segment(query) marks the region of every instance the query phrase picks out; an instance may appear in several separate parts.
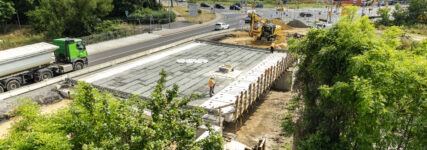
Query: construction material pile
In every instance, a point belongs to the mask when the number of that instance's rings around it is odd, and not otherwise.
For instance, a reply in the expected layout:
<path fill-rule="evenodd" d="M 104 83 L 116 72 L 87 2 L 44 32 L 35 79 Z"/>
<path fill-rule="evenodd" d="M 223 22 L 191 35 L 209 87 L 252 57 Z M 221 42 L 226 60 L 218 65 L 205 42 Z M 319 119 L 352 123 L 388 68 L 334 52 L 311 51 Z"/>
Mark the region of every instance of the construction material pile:
<path fill-rule="evenodd" d="M 294 29 L 292 27 L 286 24 L 282 21 L 279 19 L 272 19 L 270 20 L 269 21 L 269 22 L 274 24 L 279 25 L 282 27 L 282 30 L 289 30 Z"/>
<path fill-rule="evenodd" d="M 267 41 L 260 40 L 256 40 L 256 38 L 252 37 L 250 37 L 247 31 L 236 31 L 236 32 L 229 34 L 223 39 L 222 39 L 218 42 L 225 43 L 239 45 L 251 46 L 253 47 L 262 48 L 266 48 L 264 49 L 270 48 L 271 42 Z"/>
<path fill-rule="evenodd" d="M 306 24 L 299 20 L 293 19 L 295 20 L 290 21 L 287 25 L 292 26 L 290 27 L 301 28 L 307 28 L 311 27 L 306 25 Z"/>

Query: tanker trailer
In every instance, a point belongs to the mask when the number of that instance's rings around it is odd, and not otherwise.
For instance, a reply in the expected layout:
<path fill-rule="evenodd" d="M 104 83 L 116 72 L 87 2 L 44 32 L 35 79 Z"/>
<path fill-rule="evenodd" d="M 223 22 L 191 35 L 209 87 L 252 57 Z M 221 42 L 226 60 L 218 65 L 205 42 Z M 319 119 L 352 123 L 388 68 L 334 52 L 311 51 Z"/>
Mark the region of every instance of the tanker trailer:
<path fill-rule="evenodd" d="M 0 52 L 0 93 L 18 88 L 22 85 L 45 80 L 54 76 L 77 70 L 83 69 L 88 64 L 87 53 L 85 46 L 81 39 L 69 38 L 63 38 L 59 39 L 55 39 L 52 44 L 43 42 L 5 50 Z"/>

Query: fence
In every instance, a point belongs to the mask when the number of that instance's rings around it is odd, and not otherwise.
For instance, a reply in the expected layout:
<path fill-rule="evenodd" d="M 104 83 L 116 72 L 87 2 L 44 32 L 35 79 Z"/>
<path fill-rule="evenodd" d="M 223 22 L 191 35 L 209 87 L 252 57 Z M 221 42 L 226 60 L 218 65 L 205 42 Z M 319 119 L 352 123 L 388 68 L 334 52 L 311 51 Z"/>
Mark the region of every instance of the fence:
<path fill-rule="evenodd" d="M 80 37 L 82 40 L 86 42 L 86 44 L 91 44 L 100 42 L 105 41 L 121 38 L 138 34 L 147 33 L 149 33 L 153 31 L 157 31 L 162 29 L 162 25 L 160 24 L 152 24 L 150 25 L 144 25 L 134 26 L 130 29 L 119 30 L 115 31 L 97 34 L 90 35 L 88 36 Z"/>
<path fill-rule="evenodd" d="M 247 120 L 250 113 L 256 109 L 255 105 L 261 101 L 263 96 L 265 96 L 276 81 L 284 77 L 284 72 L 297 60 L 290 55 L 286 55 L 288 56 L 279 60 L 273 65 L 267 68 L 265 68 L 265 72 L 258 76 L 256 80 L 248 85 L 246 89 L 241 91 L 237 96 L 236 94 L 236 100 L 234 104 L 234 109 L 232 122 L 234 125 L 234 129 L 236 130 Z"/>

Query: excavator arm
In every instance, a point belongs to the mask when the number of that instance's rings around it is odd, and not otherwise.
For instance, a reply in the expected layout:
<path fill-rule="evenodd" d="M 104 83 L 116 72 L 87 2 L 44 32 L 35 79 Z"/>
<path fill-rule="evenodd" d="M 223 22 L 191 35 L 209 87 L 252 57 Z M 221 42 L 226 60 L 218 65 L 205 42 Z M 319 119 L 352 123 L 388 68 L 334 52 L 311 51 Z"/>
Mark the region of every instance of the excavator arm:
<path fill-rule="evenodd" d="M 264 25 L 267 21 L 267 20 L 263 18 L 256 14 L 254 13 L 256 12 L 252 11 L 251 16 L 251 21 L 249 35 L 252 37 L 260 37 L 262 32 L 262 29 Z"/>

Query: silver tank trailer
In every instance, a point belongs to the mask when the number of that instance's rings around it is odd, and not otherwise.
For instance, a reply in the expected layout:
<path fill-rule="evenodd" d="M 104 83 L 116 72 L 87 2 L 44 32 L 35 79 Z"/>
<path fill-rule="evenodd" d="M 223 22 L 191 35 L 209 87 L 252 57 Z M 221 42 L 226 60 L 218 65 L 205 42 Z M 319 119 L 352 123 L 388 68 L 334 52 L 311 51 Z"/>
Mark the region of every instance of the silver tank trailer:
<path fill-rule="evenodd" d="M 48 43 L 43 42 L 24 46 L 10 49 L 2 51 L 0 51 L 0 77 L 11 74 L 20 72 L 32 68 L 42 65 L 49 64 L 54 62 L 54 57 L 52 52 L 59 48 L 58 46 Z"/>

